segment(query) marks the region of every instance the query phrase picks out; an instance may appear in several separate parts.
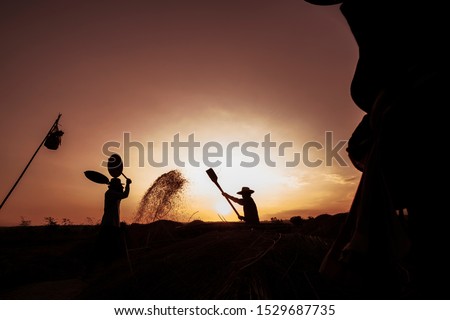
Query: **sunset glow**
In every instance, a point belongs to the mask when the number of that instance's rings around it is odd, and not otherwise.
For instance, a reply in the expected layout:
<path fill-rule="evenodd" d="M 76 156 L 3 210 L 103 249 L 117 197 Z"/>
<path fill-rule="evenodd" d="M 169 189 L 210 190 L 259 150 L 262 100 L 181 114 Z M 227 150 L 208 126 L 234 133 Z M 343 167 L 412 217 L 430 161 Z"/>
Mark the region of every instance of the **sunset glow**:
<path fill-rule="evenodd" d="M 231 221 L 237 221 L 235 214 L 205 171 L 213 166 L 223 190 L 234 196 L 244 186 L 252 187 L 262 220 L 348 211 L 360 175 L 348 160 L 344 145 L 337 154 L 349 165 L 343 165 L 327 154 L 335 146 L 348 139 L 362 115 L 350 98 L 349 87 L 357 57 L 356 45 L 337 7 L 317 8 L 301 1 L 259 1 L 257 5 L 239 1 L 111 2 L 106 9 L 101 1 L 65 3 L 45 1 L 27 6 L 12 3 L 0 5 L 0 32 L 5 50 L 1 52 L 0 98 L 2 103 L 2 115 L 0 119 L 1 175 L 0 195 L 6 196 L 58 114 L 62 114 L 60 122 L 64 134 L 61 147 L 56 151 L 41 149 L 16 189 L 0 212 L 0 225 L 19 225 L 22 216 L 34 225 L 44 224 L 44 217 L 66 218 L 77 224 L 100 220 L 103 212 L 103 197 L 106 187 L 87 180 L 82 173 L 86 170 L 96 170 L 106 175 L 108 170 L 100 164 L 109 157 L 103 151 L 118 152 L 127 162 L 123 172 L 132 180 L 130 196 L 121 203 L 122 219 L 130 223 L 144 193 L 160 175 L 174 169 L 180 170 L 188 181 L 180 211 L 180 219 L 187 219 L 195 212 L 193 219 L 218 222 L 220 213 Z M 191 154 L 187 147 L 174 148 L 175 139 L 186 144 L 191 134 L 197 144 Z M 164 142 L 167 147 L 167 164 L 157 166 L 164 161 Z M 332 141 L 327 141 L 326 132 L 332 132 Z"/>

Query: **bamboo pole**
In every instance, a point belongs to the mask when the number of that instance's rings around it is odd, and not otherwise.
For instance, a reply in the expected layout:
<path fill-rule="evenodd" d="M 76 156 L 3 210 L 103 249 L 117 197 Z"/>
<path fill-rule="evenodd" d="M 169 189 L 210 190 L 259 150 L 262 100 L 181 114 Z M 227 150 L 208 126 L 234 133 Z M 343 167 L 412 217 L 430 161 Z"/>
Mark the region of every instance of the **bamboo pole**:
<path fill-rule="evenodd" d="M 3 206 L 16 187 L 28 168 L 38 152 L 50 134 L 58 124 L 59 120 L 62 115 L 63 114 L 59 114 L 57 118 L 48 132 L 43 140 L 39 146 L 36 150 L 26 166 L 6 196 L 2 202 L 0 206 L 0 211 Z"/>

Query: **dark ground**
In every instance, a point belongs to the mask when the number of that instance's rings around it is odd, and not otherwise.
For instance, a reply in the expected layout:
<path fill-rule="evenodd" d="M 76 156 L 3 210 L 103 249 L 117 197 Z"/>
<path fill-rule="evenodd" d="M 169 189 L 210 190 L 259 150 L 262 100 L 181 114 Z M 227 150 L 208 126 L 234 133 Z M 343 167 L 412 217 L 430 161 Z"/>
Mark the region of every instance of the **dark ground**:
<path fill-rule="evenodd" d="M 98 255 L 95 244 L 99 230 L 99 226 L 53 226 L 0 228 L 0 299 L 154 299 L 353 299 L 358 297 L 350 294 L 338 286 L 332 285 L 320 276 L 317 271 L 321 261 L 345 218 L 345 214 L 322 215 L 314 219 L 305 220 L 301 226 L 296 226 L 288 221 L 265 222 L 253 229 L 241 223 L 212 223 L 196 221 L 186 224 L 164 220 L 145 225 L 134 224 L 124 227 L 128 253 L 110 263 L 97 262 Z"/>

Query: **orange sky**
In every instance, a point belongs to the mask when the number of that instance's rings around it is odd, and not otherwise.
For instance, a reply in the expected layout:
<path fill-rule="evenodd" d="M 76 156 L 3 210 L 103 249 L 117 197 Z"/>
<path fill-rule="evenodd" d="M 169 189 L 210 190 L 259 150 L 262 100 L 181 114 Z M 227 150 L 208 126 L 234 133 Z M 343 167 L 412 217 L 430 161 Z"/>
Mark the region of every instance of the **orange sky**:
<path fill-rule="evenodd" d="M 295 167 L 286 167 L 285 162 L 293 159 L 293 152 L 302 152 L 302 147 L 312 141 L 325 145 L 325 132 L 333 132 L 333 143 L 348 139 L 363 114 L 350 99 L 349 88 L 357 58 L 357 47 L 338 6 L 317 7 L 299 0 L 227 1 L 168 0 L 154 1 L 74 1 L 45 0 L 0 3 L 0 35 L 3 43 L 0 52 L 0 99 L 1 103 L 0 142 L 2 153 L 0 160 L 0 195 L 3 200 L 59 113 L 64 134 L 62 145 L 56 152 L 42 148 L 25 175 L 0 212 L 0 225 L 18 225 L 22 216 L 34 225 L 44 224 L 44 217 L 52 216 L 60 222 L 64 217 L 75 223 L 86 223 L 88 218 L 101 219 L 105 186 L 90 182 L 82 175 L 86 169 L 108 173 L 100 164 L 107 159 L 101 149 L 109 140 L 121 143 L 118 153 L 124 155 L 124 134 L 145 146 L 145 165 L 140 168 L 137 148 L 131 148 L 130 165 L 123 172 L 133 180 L 130 197 L 122 201 L 122 219 L 131 222 L 142 195 L 157 177 L 171 169 L 180 169 L 189 180 L 184 210 L 188 216 L 196 211 L 195 219 L 217 220 L 219 211 L 231 222 L 236 217 L 204 171 L 209 168 L 202 160 L 202 146 L 209 142 L 216 142 L 225 148 L 232 142 L 255 142 L 260 147 L 252 149 L 262 161 L 253 168 L 244 168 L 239 163 L 253 160 L 237 149 L 232 154 L 232 166 L 227 168 L 225 157 L 214 159 L 224 162 L 214 169 L 224 190 L 232 195 L 246 185 L 252 188 L 262 219 L 348 211 L 360 174 L 350 164 L 343 148 L 339 153 L 350 166 L 341 166 L 335 161 L 329 166 L 308 167 L 303 161 Z M 169 147 L 169 165 L 158 169 L 147 162 L 148 142 L 153 142 L 155 162 L 161 159 L 163 141 L 172 142 L 176 134 L 185 142 L 192 133 L 201 146 L 194 151 L 199 167 L 188 164 L 186 149 L 179 156 L 187 162 L 184 168 L 178 166 Z M 272 149 L 271 158 L 276 164 L 273 168 L 263 161 L 264 150 L 260 145 L 267 133 L 278 146 L 284 142 L 293 142 L 282 158 L 277 149 Z M 309 160 L 325 160 L 324 149 L 311 152 Z"/>

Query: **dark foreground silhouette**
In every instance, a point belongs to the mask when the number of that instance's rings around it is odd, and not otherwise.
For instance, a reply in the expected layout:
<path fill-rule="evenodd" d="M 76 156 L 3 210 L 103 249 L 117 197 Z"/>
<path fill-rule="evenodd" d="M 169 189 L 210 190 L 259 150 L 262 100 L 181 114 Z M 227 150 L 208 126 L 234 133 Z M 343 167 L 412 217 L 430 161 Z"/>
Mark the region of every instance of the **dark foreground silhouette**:
<path fill-rule="evenodd" d="M 345 225 L 321 267 L 321 273 L 372 298 L 391 296 L 395 297 L 407 286 L 414 288 L 418 298 L 424 299 L 441 297 L 450 285 L 450 264 L 445 254 L 449 249 L 449 238 L 445 236 L 450 225 L 450 217 L 444 187 L 448 182 L 448 168 L 444 164 L 444 151 L 448 134 L 446 130 L 448 120 L 443 115 L 443 110 L 448 104 L 447 90 L 448 58 L 448 20 L 443 1 L 422 1 L 418 2 L 377 0 L 306 0 L 314 4 L 329 5 L 341 3 L 340 9 L 347 21 L 359 49 L 359 57 L 351 87 L 351 95 L 355 103 L 366 114 L 350 139 L 348 147 L 349 156 L 356 168 L 362 171 L 362 177 Z M 398 212 L 408 211 L 407 223 L 403 225 Z"/>
<path fill-rule="evenodd" d="M 343 213 L 334 215 L 321 215 L 313 219 L 292 219 L 292 223 L 288 221 L 262 222 L 256 227 L 240 222 L 231 223 L 194 221 L 189 224 L 163 220 L 148 224 L 133 224 L 123 227 L 123 233 L 127 246 L 128 256 L 124 253 L 109 263 L 92 265 L 92 250 L 101 226 L 57 226 L 0 228 L 0 299 L 252 299 L 367 299 L 366 294 L 351 287 L 330 281 L 317 272 L 348 214 Z M 395 295 L 387 293 L 380 298 L 393 299 L 418 299 L 414 289 L 406 287 Z M 448 290 L 435 295 L 440 299 L 449 299 Z"/>
<path fill-rule="evenodd" d="M 148 224 L 126 225 L 125 232 L 131 267 L 125 255 L 108 264 L 98 264 L 87 272 L 92 247 L 100 230 L 100 226 L 69 226 L 0 228 L 0 299 L 306 299 L 353 298 L 353 293 L 322 280 L 317 271 L 322 259 L 345 218 L 345 214 L 325 215 L 295 224 L 286 221 L 282 223 L 262 222 L 256 227 L 251 227 L 242 222 L 231 223 L 194 221 L 187 224 L 164 220 Z"/>

